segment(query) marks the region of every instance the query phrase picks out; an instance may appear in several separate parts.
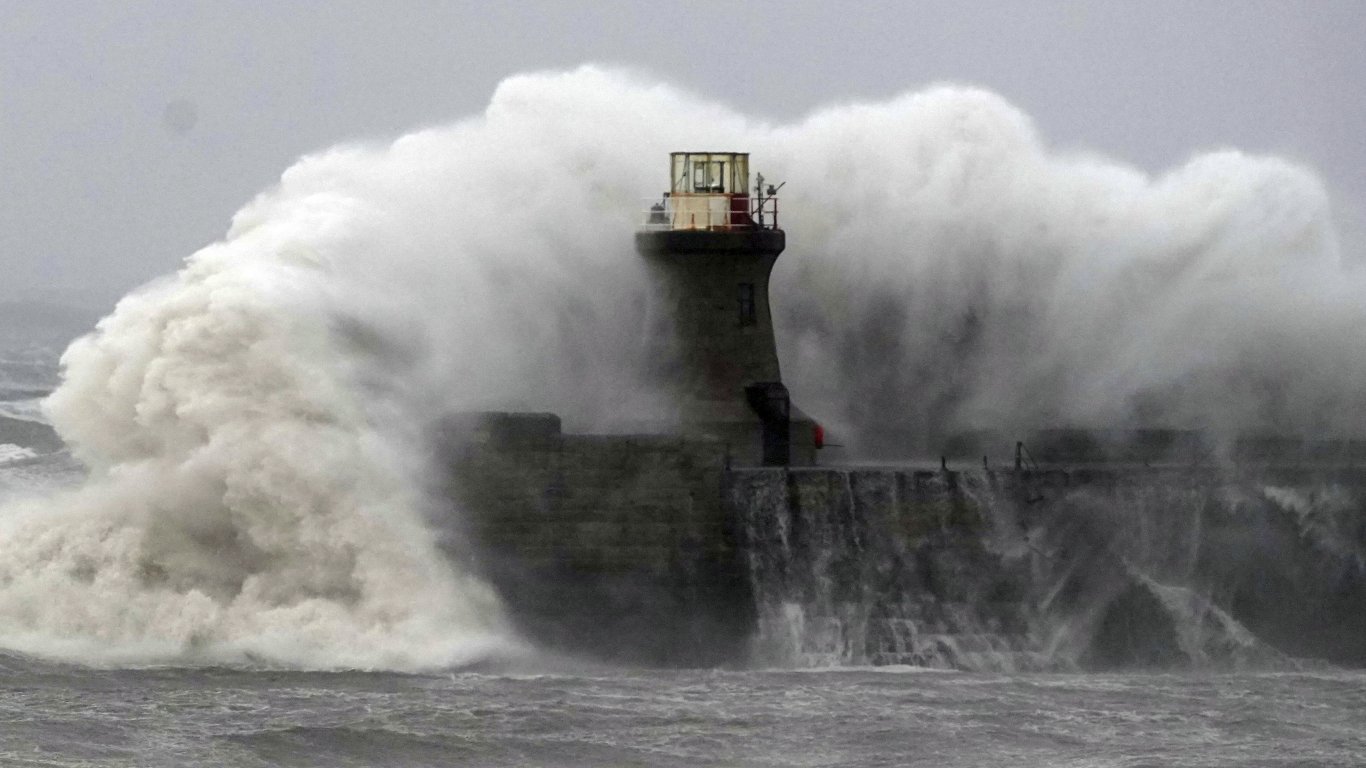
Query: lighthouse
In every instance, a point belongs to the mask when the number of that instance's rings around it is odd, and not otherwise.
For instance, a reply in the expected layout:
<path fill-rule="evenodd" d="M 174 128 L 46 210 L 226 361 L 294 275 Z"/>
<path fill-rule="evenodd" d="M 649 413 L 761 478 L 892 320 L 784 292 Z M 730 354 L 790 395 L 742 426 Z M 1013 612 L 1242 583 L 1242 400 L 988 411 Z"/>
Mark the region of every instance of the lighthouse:
<path fill-rule="evenodd" d="M 683 433 L 725 440 L 734 462 L 744 465 L 814 464 L 815 439 L 814 424 L 793 407 L 781 377 L 772 324 L 768 289 L 771 270 L 785 246 L 785 233 L 779 227 L 776 187 L 764 188 L 762 175 L 750 195 L 749 157 L 746 152 L 672 152 L 669 190 L 651 207 L 636 237 L 637 250 L 650 266 L 654 277 L 650 333 L 660 340 L 651 362 L 653 376 L 673 389 Z"/>

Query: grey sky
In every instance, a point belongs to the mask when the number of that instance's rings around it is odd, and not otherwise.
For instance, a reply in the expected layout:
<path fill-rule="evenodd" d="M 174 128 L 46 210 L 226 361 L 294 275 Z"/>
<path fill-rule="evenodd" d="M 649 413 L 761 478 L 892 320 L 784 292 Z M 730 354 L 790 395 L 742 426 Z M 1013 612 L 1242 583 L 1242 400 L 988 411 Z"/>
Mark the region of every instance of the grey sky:
<path fill-rule="evenodd" d="M 304 152 L 352 138 L 383 138 L 478 111 L 501 78 L 517 72 L 595 62 L 633 66 L 751 114 L 782 121 L 827 104 L 882 97 L 947 79 L 990 87 L 1028 112 L 1055 147 L 1095 150 L 1157 172 L 1201 150 L 1230 146 L 1291 156 L 1320 170 L 1346 226 L 1355 235 L 1366 195 L 1366 2 L 937 2 L 903 3 L 746 2 L 446 3 L 397 2 L 117 3 L 0 0 L 0 300 L 39 298 L 104 304 L 141 282 L 174 269 L 184 256 L 222 235 L 233 212 Z"/>

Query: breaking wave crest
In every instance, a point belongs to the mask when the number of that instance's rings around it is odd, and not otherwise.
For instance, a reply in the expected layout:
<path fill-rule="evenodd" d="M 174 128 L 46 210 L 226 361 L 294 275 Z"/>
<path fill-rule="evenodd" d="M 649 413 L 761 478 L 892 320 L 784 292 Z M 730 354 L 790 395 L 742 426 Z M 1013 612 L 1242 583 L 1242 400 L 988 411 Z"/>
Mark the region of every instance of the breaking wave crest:
<path fill-rule="evenodd" d="M 419 458 L 404 450 L 407 427 L 357 387 L 358 358 L 337 345 L 326 252 L 305 253 L 318 225 L 280 209 L 269 223 L 241 231 L 195 255 L 178 276 L 124 299 L 96 333 L 73 344 L 64 357 L 66 380 L 46 405 L 55 424 L 91 472 L 81 488 L 7 509 L 0 524 L 0 642 L 16 650 L 100 662 L 201 658 L 213 661 L 255 660 L 306 666 L 410 667 L 459 663 L 485 653 L 498 627 L 496 603 L 484 587 L 439 559 L 422 519 L 422 487 L 412 482 Z"/>

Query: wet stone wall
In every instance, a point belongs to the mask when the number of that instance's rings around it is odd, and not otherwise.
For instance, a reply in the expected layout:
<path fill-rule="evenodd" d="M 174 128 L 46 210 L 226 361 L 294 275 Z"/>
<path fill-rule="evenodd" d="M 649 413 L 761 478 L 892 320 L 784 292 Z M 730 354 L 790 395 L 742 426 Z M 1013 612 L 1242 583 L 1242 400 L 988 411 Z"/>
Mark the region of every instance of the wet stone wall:
<path fill-rule="evenodd" d="M 442 520 L 445 545 L 453 556 L 474 560 L 499 592 L 520 632 L 542 647 L 557 652 L 632 664 L 691 666 L 734 664 L 744 657 L 751 621 L 747 576 L 737 556 L 732 519 L 723 508 L 721 490 L 726 448 L 720 442 L 667 436 L 563 435 L 555 416 L 493 415 L 450 427 L 445 439 L 452 469 L 449 494 L 456 509 Z"/>
<path fill-rule="evenodd" d="M 549 651 L 628 664 L 659 666 L 833 666 L 901 664 L 981 670 L 1283 665 L 1309 659 L 1366 666 L 1366 471 L 1349 467 L 1131 467 L 964 472 L 902 468 L 728 468 L 721 442 L 665 436 L 564 435 L 552 414 L 484 414 L 448 425 L 441 454 L 449 466 L 448 509 L 435 525 L 451 557 L 476 564 L 494 585 L 522 635 Z"/>
<path fill-rule="evenodd" d="M 1075 470 L 954 472 L 874 469 L 742 470 L 727 475 L 728 505 L 736 516 L 756 612 L 752 657 L 756 662 L 784 666 L 911 665 L 979 670 L 1288 667 L 1324 662 L 1366 667 L 1366 473 L 1357 468 L 1303 465 L 1246 467 L 1116 467 Z"/>

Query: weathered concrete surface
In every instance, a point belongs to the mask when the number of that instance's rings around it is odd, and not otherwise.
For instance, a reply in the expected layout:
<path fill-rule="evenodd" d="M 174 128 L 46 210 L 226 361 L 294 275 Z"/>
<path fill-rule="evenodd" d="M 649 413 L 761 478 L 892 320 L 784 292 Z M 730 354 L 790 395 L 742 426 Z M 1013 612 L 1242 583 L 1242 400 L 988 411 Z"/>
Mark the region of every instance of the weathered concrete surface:
<path fill-rule="evenodd" d="M 647 374 L 672 389 L 679 406 L 679 423 L 686 434 L 720 439 L 729 442 L 734 465 L 763 464 L 762 424 L 746 399 L 745 388 L 753 384 L 782 382 L 769 304 L 769 275 L 786 242 L 782 230 L 709 231 L 705 230 L 640 231 L 636 236 L 636 247 L 653 273 L 654 292 L 650 301 L 652 322 L 645 335 L 655 346 L 649 357 L 654 367 Z M 791 422 L 791 463 L 799 465 L 814 464 L 813 422 L 794 407 Z"/>
<path fill-rule="evenodd" d="M 733 521 L 722 507 L 721 486 L 726 447 L 717 441 L 664 436 L 561 435 L 553 415 L 531 424 L 519 417 L 497 415 L 452 431 L 446 439 L 452 450 L 451 491 L 464 531 L 447 530 L 448 547 L 472 542 L 474 555 L 505 600 L 517 625 L 528 637 L 546 647 L 563 652 L 637 664 L 703 666 L 730 663 L 742 657 L 751 622 L 746 579 L 736 555 Z"/>
<path fill-rule="evenodd" d="M 958 487 L 956 473 L 726 468 L 727 448 L 721 442 L 677 437 L 563 435 L 552 415 L 483 414 L 453 426 L 446 439 L 452 460 L 451 495 L 460 510 L 446 528 L 449 548 L 469 547 L 511 610 L 514 621 L 531 640 L 554 650 L 615 661 L 655 665 L 782 664 L 804 654 L 806 663 L 960 663 L 968 656 L 1020 651 L 1008 644 L 1023 633 L 1021 599 L 981 538 L 985 525 L 980 501 Z M 805 605 L 791 642 L 780 637 L 790 604 Z"/>
<path fill-rule="evenodd" d="M 440 525 L 453 556 L 473 556 L 498 589 L 522 633 L 545 648 L 624 663 L 667 666 L 909 664 L 980 669 L 1083 668 L 1165 665 L 1244 666 L 1293 655 L 1366 666 L 1366 467 L 1312 465 L 1244 468 L 1130 466 L 1071 470 L 946 472 L 895 468 L 728 468 L 724 443 L 695 437 L 562 435 L 554 415 L 493 415 L 453 425 L 447 437 L 451 497 L 458 509 Z"/>
<path fill-rule="evenodd" d="M 1081 659 L 1095 666 L 1115 666 L 1140 645 L 1122 635 L 1135 633 L 1145 622 L 1127 609 L 1136 588 L 1163 603 L 1178 638 L 1177 652 L 1201 664 L 1233 651 L 1253 651 L 1252 660 L 1265 654 L 1245 643 L 1242 650 L 1230 647 L 1249 637 L 1280 654 L 1321 659 L 1360 667 L 1366 663 L 1366 470 L 1352 466 L 1304 463 L 1276 466 L 1136 468 L 1043 473 L 1018 490 L 1027 503 L 1019 506 L 1020 529 L 1032 532 L 1034 547 L 1085 577 L 1058 578 L 1058 602 L 1091 613 L 1087 618 L 1098 622 Z M 1121 595 L 1104 592 L 1113 584 L 1122 585 Z"/>
<path fill-rule="evenodd" d="M 732 472 L 728 484 L 732 512 L 744 520 L 741 550 L 750 563 L 757 616 L 756 649 L 761 656 L 797 664 L 908 664 L 994 669 L 1154 666 L 1246 666 L 1306 657 L 1366 666 L 1366 472 L 1359 467 L 1308 465 L 1227 469 L 1208 467 L 1132 468 L 969 473 L 863 469 Z"/>

